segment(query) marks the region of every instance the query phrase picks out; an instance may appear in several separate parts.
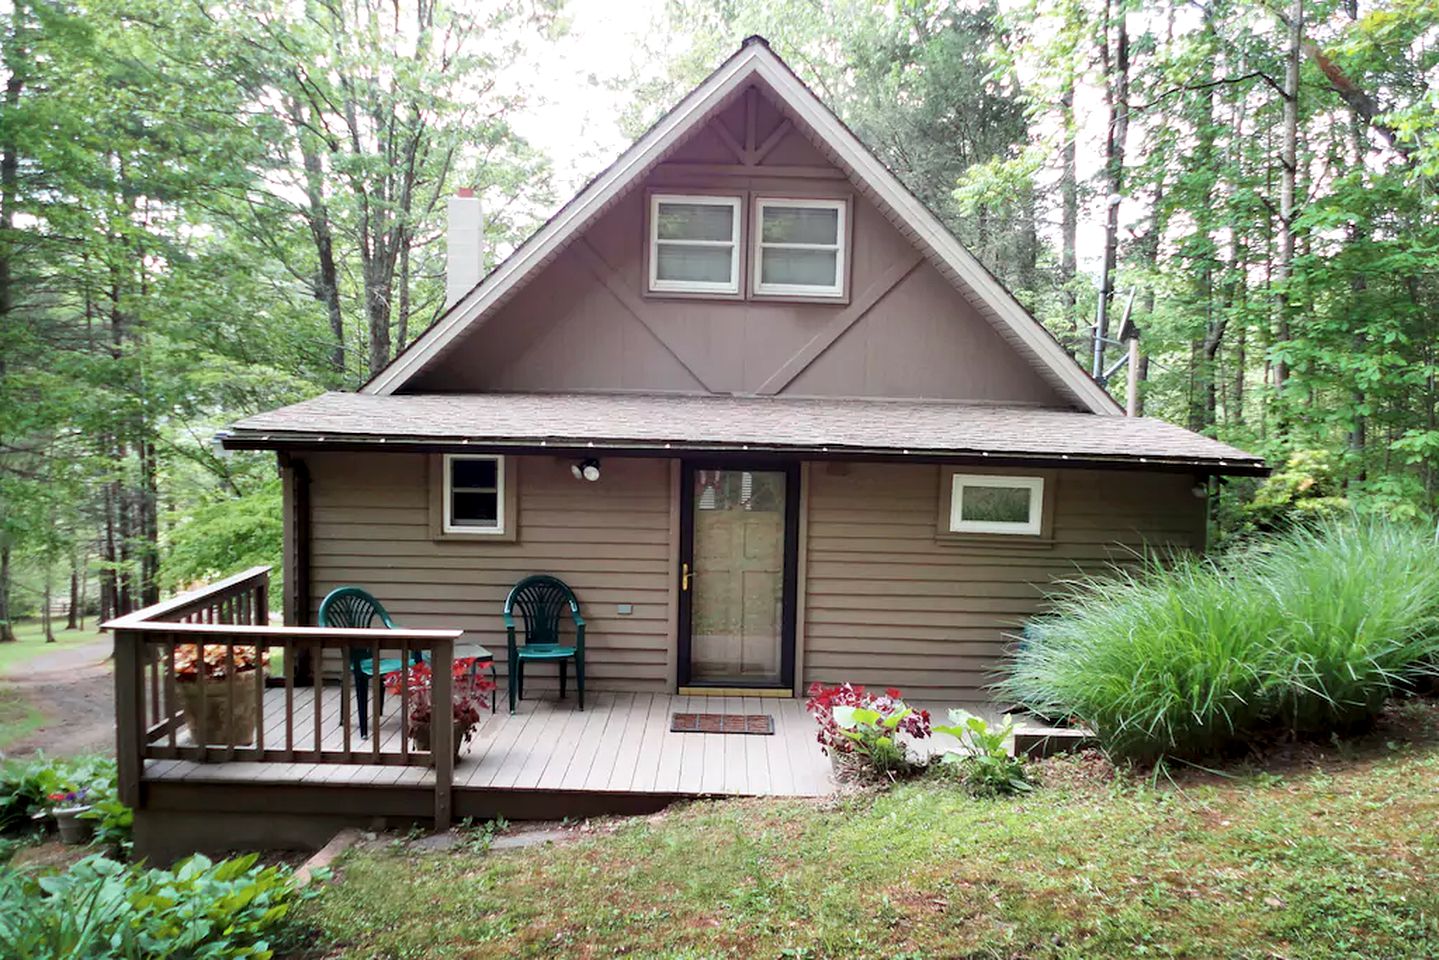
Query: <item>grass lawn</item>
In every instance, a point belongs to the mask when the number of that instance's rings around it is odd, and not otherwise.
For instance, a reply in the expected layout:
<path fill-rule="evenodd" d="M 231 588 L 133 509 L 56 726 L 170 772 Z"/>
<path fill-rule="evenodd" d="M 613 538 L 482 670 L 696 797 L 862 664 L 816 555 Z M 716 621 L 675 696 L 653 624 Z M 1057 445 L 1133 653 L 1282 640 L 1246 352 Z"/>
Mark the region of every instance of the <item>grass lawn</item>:
<path fill-rule="evenodd" d="M 341 863 L 336 883 L 303 910 L 302 920 L 319 928 L 326 956 L 365 957 L 640 957 L 1127 958 L 1137 956 L 1255 958 L 1430 958 L 1439 939 L 1439 703 L 1414 702 L 1392 709 L 1377 734 L 1349 748 L 1297 748 L 1257 769 L 1238 769 L 1223 777 L 1190 771 L 1160 786 L 1129 776 L 1109 779 L 1101 762 L 1064 760 L 1046 767 L 1046 786 L 1020 801 L 975 801 L 943 782 L 917 782 L 883 793 L 827 802 L 742 800 L 692 804 L 652 819 L 632 820 L 578 842 L 503 853 L 412 854 L 398 844 L 355 852 Z"/>
<path fill-rule="evenodd" d="M 45 643 L 42 625 L 37 621 L 20 621 L 15 624 L 16 643 L 0 643 L 0 678 L 14 672 L 26 662 L 40 655 L 93 642 L 103 637 L 100 632 L 88 626 L 85 630 L 65 631 L 62 619 L 54 631 L 56 643 Z"/>
<path fill-rule="evenodd" d="M 11 691 L 0 692 L 0 750 L 6 749 L 10 744 L 35 731 L 45 722 L 45 715 L 18 693 Z"/>

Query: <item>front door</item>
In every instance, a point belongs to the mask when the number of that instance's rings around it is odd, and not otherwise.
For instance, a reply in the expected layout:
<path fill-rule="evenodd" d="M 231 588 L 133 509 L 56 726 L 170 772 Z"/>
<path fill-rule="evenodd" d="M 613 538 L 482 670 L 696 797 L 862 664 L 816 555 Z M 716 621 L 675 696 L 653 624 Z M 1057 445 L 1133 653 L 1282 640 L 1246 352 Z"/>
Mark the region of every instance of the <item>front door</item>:
<path fill-rule="evenodd" d="M 793 684 L 798 481 L 797 464 L 768 467 L 687 462 L 683 468 L 681 518 L 680 684 L 695 685 L 789 688 Z"/>

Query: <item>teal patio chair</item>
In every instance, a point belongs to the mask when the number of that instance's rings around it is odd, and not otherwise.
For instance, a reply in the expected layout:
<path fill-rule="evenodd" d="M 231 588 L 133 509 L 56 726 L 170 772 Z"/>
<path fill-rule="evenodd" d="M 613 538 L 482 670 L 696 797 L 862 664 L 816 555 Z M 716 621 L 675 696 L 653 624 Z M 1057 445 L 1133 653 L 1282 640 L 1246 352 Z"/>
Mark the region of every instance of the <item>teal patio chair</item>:
<path fill-rule="evenodd" d="M 318 612 L 318 625 L 322 627 L 366 629 L 374 626 L 376 621 L 388 629 L 398 629 L 378 600 L 360 587 L 346 586 L 334 589 L 323 599 Z M 381 658 L 376 666 L 370 647 L 350 647 L 349 660 L 356 692 L 360 735 L 362 739 L 368 738 L 368 719 L 369 679 L 377 674 L 382 677 L 404 669 L 401 657 Z M 384 686 L 381 682 L 377 696 L 375 716 L 379 718 L 383 713 Z M 422 651 L 415 650 L 412 657 L 412 663 L 424 662 Z"/>
<path fill-rule="evenodd" d="M 569 586 L 557 578 L 549 575 L 533 575 L 523 579 L 512 588 L 504 602 L 503 615 L 507 633 L 509 706 L 511 714 L 515 714 L 517 698 L 523 699 L 524 669 L 527 662 L 558 662 L 560 698 L 565 698 L 568 661 L 574 660 L 579 711 L 584 710 L 584 647 L 585 625 L 576 596 Z M 561 644 L 560 617 L 567 609 L 575 630 L 574 645 Z M 517 640 L 516 613 L 523 623 L 524 639 L 522 644 Z"/>

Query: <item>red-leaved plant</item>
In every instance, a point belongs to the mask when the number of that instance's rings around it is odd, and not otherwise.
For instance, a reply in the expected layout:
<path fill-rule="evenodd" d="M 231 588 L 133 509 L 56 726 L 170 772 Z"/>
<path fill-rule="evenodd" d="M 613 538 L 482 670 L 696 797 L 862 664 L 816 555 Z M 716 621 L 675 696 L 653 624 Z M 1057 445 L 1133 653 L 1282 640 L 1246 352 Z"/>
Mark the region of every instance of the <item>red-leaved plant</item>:
<path fill-rule="evenodd" d="M 488 694 L 495 689 L 495 684 L 489 677 L 472 673 L 469 661 L 461 659 L 454 661 L 452 671 L 452 694 L 453 720 L 461 743 L 469 743 L 480 720 L 482 711 L 489 708 Z M 409 724 L 408 734 L 413 737 L 417 730 L 430 728 L 433 711 L 433 675 L 430 665 L 422 662 L 410 665 L 407 683 L 402 670 L 387 674 L 384 680 L 387 692 L 398 695 L 408 690 L 409 700 L 408 716 Z"/>
<path fill-rule="evenodd" d="M 856 708 L 874 711 L 881 717 L 880 723 L 899 715 L 904 715 L 895 726 L 895 731 L 904 733 L 914 740 L 925 740 L 931 735 L 930 712 L 910 708 L 903 700 L 899 689 L 888 688 L 881 694 L 869 693 L 865 687 L 848 683 L 828 687 L 816 682 L 809 687 L 806 708 L 814 717 L 819 726 L 817 739 L 826 754 L 849 754 L 863 748 L 859 740 L 847 734 L 836 719 L 834 713 L 834 707 Z"/>

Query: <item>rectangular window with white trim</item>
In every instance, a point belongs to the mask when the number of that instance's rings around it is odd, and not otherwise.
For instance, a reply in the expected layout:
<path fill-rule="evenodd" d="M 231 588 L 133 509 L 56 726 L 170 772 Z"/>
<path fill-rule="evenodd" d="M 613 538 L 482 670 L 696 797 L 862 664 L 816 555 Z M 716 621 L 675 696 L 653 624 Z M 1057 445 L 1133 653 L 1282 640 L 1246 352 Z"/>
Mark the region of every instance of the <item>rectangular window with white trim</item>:
<path fill-rule="evenodd" d="M 506 531 L 505 466 L 503 456 L 475 456 L 445 455 L 444 460 L 444 533 L 451 533 L 503 535 Z"/>
<path fill-rule="evenodd" d="M 956 533 L 976 533 L 1039 536 L 1043 530 L 1044 477 L 977 474 L 953 474 L 950 505 L 949 530 Z"/>
<path fill-rule="evenodd" d="M 756 295 L 828 298 L 842 298 L 845 294 L 848 203 L 841 199 L 796 199 L 756 198 L 753 219 L 753 291 Z"/>
<path fill-rule="evenodd" d="M 741 198 L 728 196 L 654 194 L 650 198 L 649 225 L 649 291 L 659 293 L 671 292 L 722 295 L 740 294 L 740 276 Z"/>

